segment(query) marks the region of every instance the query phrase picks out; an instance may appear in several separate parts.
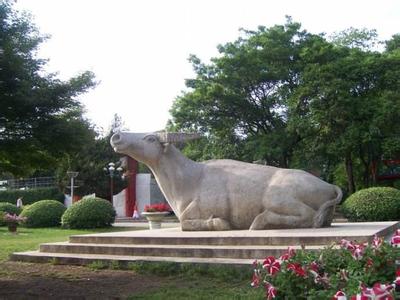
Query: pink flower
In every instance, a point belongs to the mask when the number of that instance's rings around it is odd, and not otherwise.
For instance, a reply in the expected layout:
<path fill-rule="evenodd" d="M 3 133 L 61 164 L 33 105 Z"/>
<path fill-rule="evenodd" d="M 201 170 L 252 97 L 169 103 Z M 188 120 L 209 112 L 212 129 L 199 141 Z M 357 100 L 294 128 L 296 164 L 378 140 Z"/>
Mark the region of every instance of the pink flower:
<path fill-rule="evenodd" d="M 346 294 L 340 290 L 333 296 L 332 300 L 347 300 Z"/>
<path fill-rule="evenodd" d="M 277 259 L 273 256 L 270 256 L 266 258 L 263 263 L 263 268 L 266 269 L 267 273 L 273 276 L 274 275 L 278 272 L 280 271 L 281 266 L 280 261 L 276 260 Z"/>
<path fill-rule="evenodd" d="M 294 257 L 296 253 L 294 248 L 290 247 L 288 247 L 287 251 L 282 254 L 284 255 L 280 256 L 280 260 L 283 261 L 289 260 L 290 258 Z"/>
<path fill-rule="evenodd" d="M 366 296 L 364 296 L 360 294 L 356 295 L 351 296 L 350 300 L 370 300 L 370 298 Z"/>
<path fill-rule="evenodd" d="M 276 297 L 277 291 L 275 287 L 273 285 L 268 282 L 266 282 L 265 285 L 266 294 L 267 300 L 268 300 L 272 299 Z"/>
<path fill-rule="evenodd" d="M 372 242 L 372 247 L 376 249 L 378 249 L 383 243 L 383 238 L 380 238 L 376 235 L 375 235 Z"/>
<path fill-rule="evenodd" d="M 357 299 L 362 299 L 360 300 L 369 299 L 389 300 L 393 300 L 392 292 L 393 286 L 389 284 L 385 285 L 380 283 L 375 283 L 373 287 L 372 288 L 368 288 L 365 284 L 361 283 L 360 287 L 361 289 L 361 294 L 356 296 L 360 298 L 354 298 Z"/>
<path fill-rule="evenodd" d="M 318 266 L 317 262 L 313 261 L 313 263 L 312 261 L 309 267 L 309 269 L 313 271 L 318 273 L 319 271 L 319 264 Z"/>
<path fill-rule="evenodd" d="M 366 265 L 365 267 L 366 271 L 371 269 L 372 268 L 374 263 L 372 259 L 371 258 L 367 258 Z"/>
<path fill-rule="evenodd" d="M 396 247 L 400 247 L 400 229 L 397 229 L 391 239 L 391 242 L 392 246 Z"/>
<path fill-rule="evenodd" d="M 396 278 L 394 282 L 393 282 L 395 286 L 400 286 L 400 270 L 399 268 L 396 272 Z"/>
<path fill-rule="evenodd" d="M 260 270 L 254 270 L 254 271 L 251 284 L 252 287 L 259 287 L 259 286 L 261 279 L 261 275 L 259 271 Z"/>
<path fill-rule="evenodd" d="M 355 244 L 347 240 L 343 239 L 342 239 L 340 243 L 341 248 L 346 249 L 350 251 L 353 258 L 357 260 L 359 260 L 362 258 L 365 246 L 364 244 Z"/>
<path fill-rule="evenodd" d="M 355 245 L 350 241 L 343 239 L 342 239 L 340 243 L 341 248 L 346 249 L 351 251 L 355 249 Z"/>
<path fill-rule="evenodd" d="M 287 265 L 287 269 L 290 270 L 294 271 L 296 275 L 300 276 L 301 277 L 306 277 L 306 273 L 305 271 L 299 263 L 290 263 Z"/>

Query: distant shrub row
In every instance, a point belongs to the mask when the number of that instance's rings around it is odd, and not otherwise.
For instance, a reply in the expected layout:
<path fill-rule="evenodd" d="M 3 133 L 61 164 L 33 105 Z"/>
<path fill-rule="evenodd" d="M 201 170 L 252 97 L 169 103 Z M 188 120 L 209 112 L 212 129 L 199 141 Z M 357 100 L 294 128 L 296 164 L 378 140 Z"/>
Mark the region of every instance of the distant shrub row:
<path fill-rule="evenodd" d="M 6 202 L 16 204 L 16 200 L 21 197 L 23 197 L 23 205 L 29 205 L 41 200 L 46 199 L 52 199 L 63 203 L 64 199 L 64 193 L 60 192 L 58 188 L 54 187 L 55 188 L 39 188 L 23 190 L 10 190 L 0 191 L 0 202 Z"/>
<path fill-rule="evenodd" d="M 24 206 L 22 211 L 13 204 L 9 203 L 0 203 L 0 227 L 1 226 L 5 225 L 1 216 L 6 213 L 15 214 L 20 214 L 20 216 L 28 218 L 27 219 L 23 226 L 36 228 L 41 227 L 52 227 L 61 225 L 65 228 L 79 229 L 90 228 L 99 228 L 111 226 L 115 219 L 116 213 L 111 203 L 106 200 L 99 198 L 87 198 L 75 203 L 67 209 L 64 205 L 57 201 L 53 200 L 42 200 L 34 203 L 34 204 Z"/>

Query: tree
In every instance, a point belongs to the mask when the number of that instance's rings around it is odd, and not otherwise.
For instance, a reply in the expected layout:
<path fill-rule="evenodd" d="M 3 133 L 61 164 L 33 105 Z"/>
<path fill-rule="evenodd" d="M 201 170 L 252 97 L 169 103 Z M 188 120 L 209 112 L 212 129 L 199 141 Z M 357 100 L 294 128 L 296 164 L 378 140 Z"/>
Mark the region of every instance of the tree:
<path fill-rule="evenodd" d="M 400 136 L 399 65 L 398 36 L 387 42 L 387 50 L 379 53 L 374 47 L 378 44 L 376 31 L 351 28 L 335 35 L 329 40 L 323 35 L 314 35 L 302 30 L 300 25 L 289 18 L 284 26 L 259 27 L 257 31 L 244 31 L 246 36 L 218 48 L 221 56 L 212 59 L 210 64 L 205 64 L 193 55 L 190 59 L 196 73 L 196 78 L 187 80 L 186 85 L 190 89 L 176 99 L 171 110 L 172 118 L 170 126 L 174 129 L 203 132 L 206 138 L 196 144 L 201 148 L 200 152 L 190 144 L 184 151 L 196 158 L 230 157 L 248 161 L 260 160 L 270 165 L 316 170 L 325 179 L 331 181 L 344 169 L 346 176 L 346 189 L 350 194 L 360 187 L 375 184 L 371 174 L 371 165 L 383 156 L 389 157 L 400 153 Z"/>
<path fill-rule="evenodd" d="M 47 38 L 40 34 L 28 15 L 15 12 L 11 1 L 1 1 L 0 6 L 0 166 L 1 173 L 8 171 L 17 176 L 31 175 L 35 170 L 48 169 L 66 154 L 77 152 L 83 144 L 94 137 L 94 133 L 89 122 L 82 116 L 83 108 L 77 97 L 95 85 L 93 73 L 85 72 L 67 81 L 58 80 L 55 74 L 46 74 L 44 70 L 46 61 L 35 56 L 39 45 Z"/>
<path fill-rule="evenodd" d="M 238 145 L 233 149 L 241 149 L 228 156 L 234 158 L 239 153 L 246 153 L 246 161 L 264 160 L 273 165 L 289 166 L 294 145 L 298 142 L 298 136 L 286 131 L 287 119 L 286 103 L 290 94 L 297 86 L 302 65 L 299 59 L 300 52 L 303 46 L 313 40 L 314 36 L 300 30 L 300 24 L 294 22 L 289 18 L 284 26 L 277 25 L 270 28 L 259 27 L 257 31 L 244 31 L 246 37 L 242 37 L 235 41 L 219 47 L 220 56 L 212 59 L 209 65 L 204 64 L 195 56 L 191 56 L 190 60 L 197 75 L 195 79 L 187 80 L 186 85 L 190 90 L 176 99 L 171 110 L 173 125 L 180 129 L 200 131 L 208 135 L 210 140 L 230 141 Z M 258 149 L 253 148 L 256 144 Z"/>
<path fill-rule="evenodd" d="M 62 178 L 65 186 L 68 186 L 68 178 L 66 175 L 67 170 L 79 171 L 79 174 L 77 180 L 79 186 L 76 192 L 77 194 L 84 195 L 95 193 L 98 198 L 110 199 L 110 179 L 104 171 L 103 169 L 110 162 L 118 162 L 122 156 L 114 151 L 110 144 L 110 139 L 116 130 L 124 128 L 124 124 L 121 118 L 115 114 L 111 125 L 109 131 L 106 136 L 100 136 L 83 146 L 79 152 L 76 155 L 68 157 L 65 161 L 66 163 L 58 171 L 60 178 Z M 115 176 L 114 181 L 115 188 L 114 190 L 116 194 L 123 189 L 126 184 L 121 178 L 120 173 L 119 176 Z"/>

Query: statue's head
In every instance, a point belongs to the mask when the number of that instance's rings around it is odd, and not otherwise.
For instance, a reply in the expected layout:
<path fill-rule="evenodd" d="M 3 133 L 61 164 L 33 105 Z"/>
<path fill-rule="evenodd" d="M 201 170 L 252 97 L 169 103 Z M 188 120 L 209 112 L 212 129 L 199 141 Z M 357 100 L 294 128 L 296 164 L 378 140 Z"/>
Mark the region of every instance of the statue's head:
<path fill-rule="evenodd" d="M 121 132 L 116 133 L 112 136 L 110 141 L 112 146 L 116 152 L 125 154 L 148 165 L 154 165 L 162 156 L 167 145 L 173 143 L 183 142 L 194 139 L 199 138 L 199 134 L 177 133 L 171 133 L 163 131 L 151 133 L 143 133 Z"/>

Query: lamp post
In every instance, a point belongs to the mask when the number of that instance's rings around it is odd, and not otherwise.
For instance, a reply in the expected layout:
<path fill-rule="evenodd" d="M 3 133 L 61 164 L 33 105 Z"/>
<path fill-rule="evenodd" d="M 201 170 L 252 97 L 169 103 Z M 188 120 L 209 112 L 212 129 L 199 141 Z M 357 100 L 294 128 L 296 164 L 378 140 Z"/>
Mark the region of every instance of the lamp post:
<path fill-rule="evenodd" d="M 74 178 L 78 176 L 79 172 L 71 171 L 67 171 L 67 175 L 69 176 L 70 180 L 71 197 L 71 204 L 73 203 L 74 189 Z"/>
<path fill-rule="evenodd" d="M 109 162 L 106 168 L 105 166 L 103 169 L 110 178 L 110 202 L 113 203 L 113 179 L 116 174 L 122 172 L 123 168 L 119 166 L 119 167 L 115 168 L 116 164 L 112 162 Z"/>

